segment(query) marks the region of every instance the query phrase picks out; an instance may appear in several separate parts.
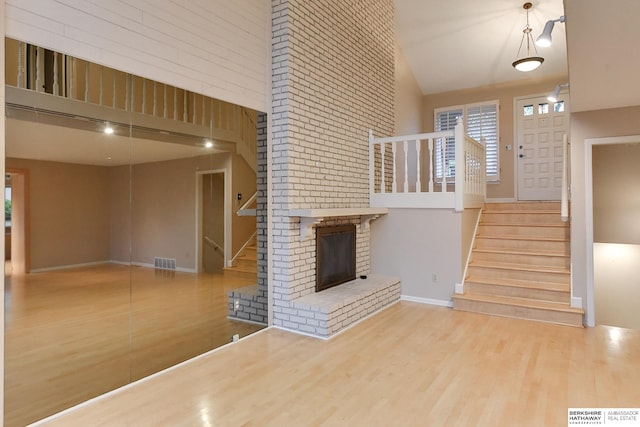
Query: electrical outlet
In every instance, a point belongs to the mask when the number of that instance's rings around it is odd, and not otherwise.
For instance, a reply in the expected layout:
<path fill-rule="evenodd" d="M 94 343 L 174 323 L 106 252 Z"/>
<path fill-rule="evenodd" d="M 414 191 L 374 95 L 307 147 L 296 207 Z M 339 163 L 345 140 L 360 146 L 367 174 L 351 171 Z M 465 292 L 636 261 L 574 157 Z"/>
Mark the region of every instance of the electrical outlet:
<path fill-rule="evenodd" d="M 433 283 L 437 283 L 438 279 L 438 277 L 436 273 L 432 273 L 432 281 Z"/>
<path fill-rule="evenodd" d="M 240 303 L 238 298 L 237 298 L 235 299 L 234 300 L 234 311 L 238 311 L 239 309 Z"/>

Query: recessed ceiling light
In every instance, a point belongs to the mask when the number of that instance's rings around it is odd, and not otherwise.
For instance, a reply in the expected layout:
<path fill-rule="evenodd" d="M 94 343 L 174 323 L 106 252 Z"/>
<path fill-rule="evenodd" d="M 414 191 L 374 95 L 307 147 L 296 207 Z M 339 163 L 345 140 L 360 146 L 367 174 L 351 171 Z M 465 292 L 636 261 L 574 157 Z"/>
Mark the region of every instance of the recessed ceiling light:
<path fill-rule="evenodd" d="M 105 134 L 112 134 L 114 133 L 114 129 L 111 127 L 109 123 L 106 123 L 104 128 L 103 130 Z"/>
<path fill-rule="evenodd" d="M 204 146 L 207 148 L 212 148 L 213 146 L 213 142 L 210 140 L 206 140 Z"/>

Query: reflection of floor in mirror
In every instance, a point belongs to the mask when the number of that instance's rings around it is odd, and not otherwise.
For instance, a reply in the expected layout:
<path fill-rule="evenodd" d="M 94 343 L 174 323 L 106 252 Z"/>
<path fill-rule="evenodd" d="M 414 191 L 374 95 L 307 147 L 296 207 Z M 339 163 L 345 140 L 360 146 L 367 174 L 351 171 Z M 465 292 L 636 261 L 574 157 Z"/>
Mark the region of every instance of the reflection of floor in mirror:
<path fill-rule="evenodd" d="M 259 330 L 261 326 L 227 319 L 227 291 L 252 284 L 255 280 L 224 274 L 194 274 L 112 264 L 23 275 L 5 275 L 5 427 L 21 426 L 153 373 L 229 342 L 235 333 L 242 337 Z"/>

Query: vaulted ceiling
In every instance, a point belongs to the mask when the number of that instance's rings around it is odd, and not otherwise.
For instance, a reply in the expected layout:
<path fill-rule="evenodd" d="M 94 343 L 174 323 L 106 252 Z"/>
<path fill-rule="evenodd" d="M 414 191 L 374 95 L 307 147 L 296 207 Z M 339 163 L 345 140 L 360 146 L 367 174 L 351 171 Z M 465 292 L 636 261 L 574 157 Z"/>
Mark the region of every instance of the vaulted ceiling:
<path fill-rule="evenodd" d="M 459 0 L 395 0 L 396 12 L 396 34 L 400 46 L 424 94 L 429 94 L 527 79 L 567 74 L 567 60 L 565 30 L 565 24 L 555 24 L 552 47 L 538 48 L 538 54 L 546 59 L 538 69 L 528 73 L 516 71 L 511 64 L 516 58 L 526 23 L 526 12 L 523 8 L 524 0 L 487 0 L 481 1 Z M 529 21 L 534 39 L 540 34 L 547 20 L 559 18 L 563 13 L 563 0 L 532 0 L 533 6 L 529 11 Z"/>

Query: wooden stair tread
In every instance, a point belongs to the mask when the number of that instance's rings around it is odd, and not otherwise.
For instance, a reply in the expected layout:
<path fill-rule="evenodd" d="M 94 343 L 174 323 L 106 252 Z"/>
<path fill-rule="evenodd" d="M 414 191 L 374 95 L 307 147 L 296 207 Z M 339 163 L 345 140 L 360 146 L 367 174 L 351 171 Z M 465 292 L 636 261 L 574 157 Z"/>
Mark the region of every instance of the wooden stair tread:
<path fill-rule="evenodd" d="M 490 214 L 517 214 L 521 213 L 550 214 L 557 214 L 560 219 L 560 211 L 552 209 L 491 209 L 483 211 L 483 213 Z"/>
<path fill-rule="evenodd" d="M 490 235 L 478 234 L 475 238 L 488 239 L 515 240 L 540 241 L 568 242 L 568 238 L 564 237 L 545 237 L 537 236 L 515 235 Z"/>
<path fill-rule="evenodd" d="M 484 248 L 474 248 L 473 251 L 475 253 L 486 253 L 501 254 L 524 255 L 540 256 L 557 257 L 568 258 L 571 256 L 565 252 L 553 251 L 550 250 L 548 251 L 536 249 L 516 249 Z"/>
<path fill-rule="evenodd" d="M 256 273 L 257 271 L 257 266 L 256 266 L 234 265 L 236 266 L 229 267 L 225 267 L 224 270 L 229 271 L 243 272 L 250 273 Z"/>
<path fill-rule="evenodd" d="M 461 299 L 473 301 L 479 301 L 489 303 L 531 308 L 579 314 L 584 314 L 584 310 L 580 308 L 571 307 L 569 303 L 554 302 L 514 297 L 500 296 L 495 296 L 480 294 L 463 293 L 465 294 L 454 294 L 453 299 Z"/>
<path fill-rule="evenodd" d="M 569 284 L 558 283 L 538 281 L 533 281 L 518 279 L 510 279 L 490 278 L 469 276 L 465 280 L 465 284 L 471 283 L 502 286 L 506 286 L 539 290 L 544 290 L 562 292 L 570 292 L 570 288 Z"/>
<path fill-rule="evenodd" d="M 489 268 L 511 270 L 529 271 L 533 272 L 550 273 L 568 274 L 570 273 L 569 269 L 564 267 L 542 266 L 529 265 L 525 264 L 505 263 L 482 261 L 472 261 L 469 263 L 469 267 L 474 267 Z"/>
<path fill-rule="evenodd" d="M 478 226 L 487 226 L 494 227 L 492 226 L 511 227 L 534 227 L 539 228 L 543 227 L 558 228 L 567 228 L 570 226 L 566 223 L 549 223 L 517 222 L 491 222 L 481 221 Z"/>

